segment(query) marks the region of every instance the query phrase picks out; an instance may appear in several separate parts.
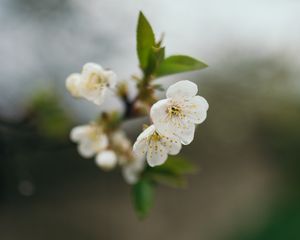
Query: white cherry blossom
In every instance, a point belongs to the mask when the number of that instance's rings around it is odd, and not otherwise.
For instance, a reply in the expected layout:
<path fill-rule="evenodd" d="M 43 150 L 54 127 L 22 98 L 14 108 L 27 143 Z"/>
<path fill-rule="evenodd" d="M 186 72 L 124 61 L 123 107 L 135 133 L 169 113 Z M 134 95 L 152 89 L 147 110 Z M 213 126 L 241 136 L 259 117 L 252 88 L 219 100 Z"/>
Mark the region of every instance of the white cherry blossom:
<path fill-rule="evenodd" d="M 145 157 L 141 157 L 139 158 L 135 156 L 131 159 L 131 160 L 122 166 L 122 173 L 125 180 L 128 184 L 132 184 L 136 183 L 139 179 L 140 175 L 143 170 L 145 166 Z"/>
<path fill-rule="evenodd" d="M 79 90 L 79 83 L 81 79 L 81 75 L 76 73 L 72 74 L 66 79 L 66 87 L 69 92 L 70 92 L 73 97 L 79 97 L 81 96 Z"/>
<path fill-rule="evenodd" d="M 126 136 L 124 132 L 125 131 L 117 130 L 119 131 L 115 131 L 110 137 L 112 145 L 116 148 L 121 152 L 127 152 L 132 150 L 132 145 L 130 141 Z"/>
<path fill-rule="evenodd" d="M 195 128 L 195 124 L 200 124 L 205 120 L 207 115 L 207 111 L 209 106 L 207 102 L 203 97 L 196 95 L 198 91 L 197 85 L 190 81 L 186 80 L 182 80 L 172 85 L 168 88 L 166 93 L 167 99 L 164 99 L 157 102 L 152 106 L 150 113 L 151 118 L 156 128 L 159 133 L 167 136 L 171 135 L 175 135 L 180 139 L 182 144 L 186 145 L 192 142 L 194 136 Z"/>
<path fill-rule="evenodd" d="M 124 132 L 125 131 L 118 130 L 111 135 L 110 138 L 112 146 L 118 153 L 118 162 L 121 167 L 123 176 L 125 180 L 128 184 L 133 184 L 137 182 L 145 166 L 145 157 L 141 157 L 139 159 L 132 151 L 132 145 L 130 141 L 126 136 Z"/>
<path fill-rule="evenodd" d="M 95 124 L 91 124 L 89 125 L 84 125 L 78 126 L 72 129 L 70 135 L 71 140 L 77 143 L 78 143 L 78 150 L 81 156 L 86 157 L 84 158 L 89 158 L 97 154 L 107 148 L 108 144 L 108 138 L 103 132 L 101 128 Z"/>
<path fill-rule="evenodd" d="M 106 150 L 101 152 L 96 156 L 96 157 L 95 161 L 97 165 L 101 168 L 105 170 L 110 170 L 114 168 L 117 164 L 117 157 L 114 151 L 110 150 Z"/>
<path fill-rule="evenodd" d="M 100 105 L 104 100 L 107 90 L 115 87 L 116 83 L 116 74 L 112 71 L 103 69 L 100 65 L 93 63 L 86 63 L 83 67 L 81 74 L 76 73 L 69 76 L 66 81 L 66 87 L 73 97 L 81 97 L 86 99 L 98 105 Z"/>
<path fill-rule="evenodd" d="M 115 87 L 116 81 L 116 76 L 114 72 L 108 70 L 104 70 L 101 66 L 94 63 L 88 63 L 83 66 L 83 68 L 81 76 L 81 80 L 79 84 L 80 90 L 80 92 L 82 96 L 98 105 L 99 105 L 103 102 L 105 94 L 108 88 L 112 88 Z"/>
<path fill-rule="evenodd" d="M 178 154 L 181 149 L 181 145 L 179 137 L 173 136 L 167 136 L 157 132 L 154 125 L 151 125 L 140 134 L 137 139 L 133 147 L 134 152 L 138 158 L 144 157 L 146 156 L 147 161 L 150 166 L 155 166 L 163 164 L 167 160 L 168 154 L 173 155 Z"/>

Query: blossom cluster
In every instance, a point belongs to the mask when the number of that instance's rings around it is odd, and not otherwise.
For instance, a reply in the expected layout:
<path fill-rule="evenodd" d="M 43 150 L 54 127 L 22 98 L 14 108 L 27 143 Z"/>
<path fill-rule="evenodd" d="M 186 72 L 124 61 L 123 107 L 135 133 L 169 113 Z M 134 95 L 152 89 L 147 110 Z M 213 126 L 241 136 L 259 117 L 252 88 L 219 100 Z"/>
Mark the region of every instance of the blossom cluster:
<path fill-rule="evenodd" d="M 179 153 L 183 145 L 188 145 L 193 141 L 194 137 L 196 124 L 200 124 L 206 119 L 208 107 L 207 101 L 202 97 L 197 95 L 198 90 L 197 85 L 190 81 L 186 80 L 182 80 L 170 86 L 166 92 L 166 98 L 155 102 L 151 107 L 149 112 L 151 120 L 153 124 L 147 127 L 137 138 L 133 146 L 123 130 L 122 131 L 120 126 L 111 128 L 107 119 L 102 119 L 86 125 L 77 126 L 71 130 L 70 139 L 78 144 L 78 152 L 82 157 L 87 158 L 95 157 L 95 161 L 98 166 L 105 170 L 111 170 L 117 166 L 121 167 L 125 180 L 131 184 L 136 183 L 141 175 L 147 164 L 151 167 L 157 166 L 163 164 L 167 159 L 169 155 L 175 155 Z M 72 96 L 78 98 L 83 98 L 97 105 L 102 105 L 108 90 L 116 90 L 118 85 L 116 74 L 110 70 L 106 70 L 99 65 L 94 63 L 88 63 L 84 65 L 81 73 L 71 74 L 66 80 L 66 87 Z M 135 105 L 133 101 L 129 106 Z M 126 120 L 124 116 L 122 120 Z"/>

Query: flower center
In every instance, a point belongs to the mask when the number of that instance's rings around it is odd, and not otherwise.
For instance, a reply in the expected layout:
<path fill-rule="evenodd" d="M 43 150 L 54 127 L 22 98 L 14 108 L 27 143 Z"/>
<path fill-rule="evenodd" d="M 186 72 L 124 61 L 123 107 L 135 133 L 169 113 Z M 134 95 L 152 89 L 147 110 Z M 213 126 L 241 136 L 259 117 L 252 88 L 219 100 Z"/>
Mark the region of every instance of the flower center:
<path fill-rule="evenodd" d="M 87 88 L 90 90 L 95 90 L 101 88 L 103 88 L 106 84 L 107 86 L 107 82 L 105 78 L 103 78 L 97 74 L 95 73 L 93 73 L 88 80 L 87 84 Z"/>
<path fill-rule="evenodd" d="M 182 109 L 177 105 L 173 105 L 169 107 L 168 106 L 167 113 L 170 117 L 175 116 L 181 116 L 182 114 Z"/>
<path fill-rule="evenodd" d="M 96 126 L 92 126 L 88 134 L 88 138 L 92 141 L 95 142 L 99 140 L 102 134 L 102 129 Z"/>
<path fill-rule="evenodd" d="M 151 140 L 155 142 L 161 141 L 160 140 L 162 137 L 155 131 L 151 137 Z"/>

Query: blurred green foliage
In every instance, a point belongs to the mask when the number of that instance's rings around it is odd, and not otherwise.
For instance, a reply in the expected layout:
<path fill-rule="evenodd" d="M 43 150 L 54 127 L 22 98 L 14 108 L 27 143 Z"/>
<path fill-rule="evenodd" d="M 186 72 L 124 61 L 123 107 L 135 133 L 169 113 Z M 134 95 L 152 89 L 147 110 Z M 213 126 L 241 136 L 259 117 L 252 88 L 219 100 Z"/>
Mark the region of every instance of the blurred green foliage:
<path fill-rule="evenodd" d="M 236 228 L 234 234 L 224 239 L 249 240 L 289 240 L 300 239 L 300 129 L 299 125 L 300 119 L 300 99 L 298 82 L 293 80 L 298 77 L 300 73 L 295 74 L 292 66 L 282 58 L 271 57 L 269 58 L 240 59 L 231 63 L 230 67 L 225 67 L 208 76 L 207 82 L 202 90 L 204 95 L 209 95 L 210 111 L 208 117 L 211 132 L 227 146 L 231 145 L 235 147 L 241 145 L 250 148 L 254 145 L 259 151 L 265 164 L 276 173 L 277 181 L 273 188 L 275 198 L 268 204 L 268 214 L 259 219 L 260 223 L 256 228 L 250 225 L 242 228 Z M 236 156 L 237 159 L 243 156 Z"/>
<path fill-rule="evenodd" d="M 267 112 L 261 114 L 259 129 L 261 136 L 261 141 L 272 156 L 279 168 L 282 170 L 290 184 L 299 189 L 300 179 L 300 129 L 299 125 L 300 121 L 300 102 L 295 102 L 284 98 L 280 98 L 272 103 Z"/>
<path fill-rule="evenodd" d="M 50 92 L 41 92 L 33 97 L 29 111 L 32 115 L 32 119 L 37 129 L 38 133 L 46 137 L 53 138 L 64 138 L 69 135 L 69 132 L 72 126 L 72 122 L 65 110 L 62 107 L 57 96 Z"/>

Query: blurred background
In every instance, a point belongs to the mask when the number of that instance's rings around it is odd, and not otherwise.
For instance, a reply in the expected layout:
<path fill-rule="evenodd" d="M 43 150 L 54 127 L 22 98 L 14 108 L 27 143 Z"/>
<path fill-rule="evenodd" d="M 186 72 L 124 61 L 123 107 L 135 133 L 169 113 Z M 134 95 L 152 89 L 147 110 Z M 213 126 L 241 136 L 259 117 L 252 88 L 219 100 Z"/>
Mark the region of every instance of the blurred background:
<path fill-rule="evenodd" d="M 300 32 L 298 24 L 300 17 L 300 2 L 295 0 L 212 1 L 192 0 L 183 1 L 133 0 L 0 0 L 0 9 L 0 233 L 0 239 L 6 240 L 29 239 L 92 239 L 152 239 L 257 240 L 300 239 L 300 96 L 299 71 Z M 106 173 L 96 167 L 93 160 L 82 159 L 77 153 L 76 148 L 68 139 L 69 130 L 76 125 L 85 123 L 99 114 L 99 109 L 89 102 L 74 100 L 64 88 L 65 78 L 71 73 L 79 71 L 84 63 L 93 61 L 114 70 L 121 79 L 129 79 L 130 75 L 139 73 L 135 48 L 135 29 L 139 9 L 142 10 L 152 24 L 157 36 L 164 31 L 167 56 L 178 53 L 190 55 L 205 61 L 210 67 L 202 71 L 159 79 L 160 83 L 166 86 L 177 80 L 190 79 L 198 84 L 200 94 L 208 100 L 210 107 L 207 120 L 197 129 L 195 142 L 183 149 L 183 154 L 202 169 L 198 174 L 189 177 L 189 186 L 185 189 L 157 188 L 155 204 L 149 217 L 143 221 L 138 220 L 131 204 L 130 187 L 125 184 L 119 172 Z M 103 109 L 120 108 L 120 103 L 107 99 Z M 141 129 L 125 126 L 133 139 Z"/>

